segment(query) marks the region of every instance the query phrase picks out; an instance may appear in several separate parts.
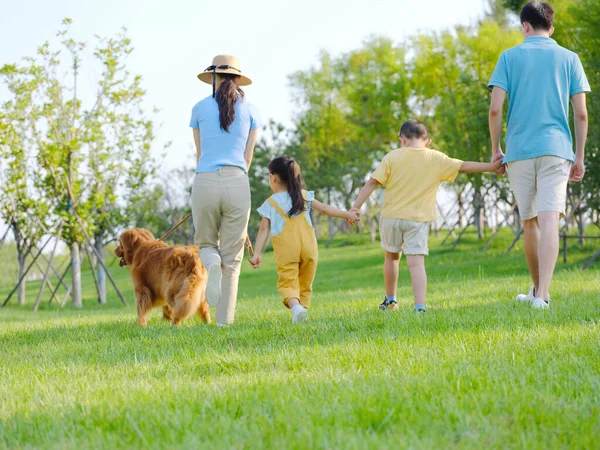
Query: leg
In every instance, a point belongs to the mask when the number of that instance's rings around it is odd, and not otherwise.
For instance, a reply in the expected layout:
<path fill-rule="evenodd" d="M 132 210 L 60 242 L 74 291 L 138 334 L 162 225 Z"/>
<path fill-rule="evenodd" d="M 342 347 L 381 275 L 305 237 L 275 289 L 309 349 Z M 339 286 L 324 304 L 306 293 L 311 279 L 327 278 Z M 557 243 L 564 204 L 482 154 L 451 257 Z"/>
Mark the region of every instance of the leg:
<path fill-rule="evenodd" d="M 222 298 L 216 309 L 216 322 L 223 325 L 233 323 L 234 319 L 237 297 L 239 276 L 244 253 L 244 246 L 251 206 L 249 181 L 247 175 L 240 170 L 226 177 L 227 187 L 221 187 L 222 209 L 223 213 L 221 221 L 220 234 L 220 251 L 222 262 Z"/>
<path fill-rule="evenodd" d="M 411 277 L 414 297 L 416 306 L 421 304 L 424 308 L 426 301 L 427 279 L 424 263 L 424 255 L 407 255 L 406 257 Z"/>
<path fill-rule="evenodd" d="M 385 253 L 384 272 L 384 279 L 386 291 L 386 295 L 390 297 L 396 297 L 398 280 L 399 261 L 401 257 L 401 253 L 399 251 L 398 253 L 386 251 Z"/>
<path fill-rule="evenodd" d="M 209 173 L 205 174 L 196 174 L 192 190 L 192 208 L 195 231 L 195 242 L 200 249 L 199 256 L 204 266 L 209 272 L 208 298 L 214 306 L 221 301 L 221 257 L 218 250 L 219 242 L 219 232 L 221 224 L 221 205 L 219 199 L 219 173 Z"/>
<path fill-rule="evenodd" d="M 559 212 L 549 211 L 540 211 L 538 219 L 540 232 L 540 239 L 543 245 L 539 246 L 538 254 L 539 268 L 539 283 L 535 296 L 543 299 L 549 301 L 549 291 L 559 251 Z"/>
<path fill-rule="evenodd" d="M 202 293 L 200 305 L 198 309 L 198 314 L 200 318 L 201 321 L 205 323 L 211 323 L 211 319 L 210 310 L 209 306 L 205 298 L 204 293 Z"/>
<path fill-rule="evenodd" d="M 512 191 L 517 204 L 520 216 L 523 222 L 524 234 L 524 250 L 531 278 L 537 291 L 539 277 L 538 272 L 538 262 L 539 230 L 537 220 L 537 199 L 538 191 L 537 180 L 538 162 L 539 158 L 510 162 L 507 167 L 507 173 Z"/>
<path fill-rule="evenodd" d="M 536 293 L 539 291 L 539 266 L 538 253 L 540 238 L 540 229 L 538 225 L 538 218 L 523 220 L 524 239 L 524 251 L 530 274 Z"/>
<path fill-rule="evenodd" d="M 152 308 L 152 300 L 150 292 L 145 286 L 139 288 L 135 288 L 135 297 L 136 307 L 138 315 L 138 325 L 146 327 L 147 323 L 147 316 Z"/>
<path fill-rule="evenodd" d="M 313 254 L 302 260 L 299 266 L 299 284 L 300 296 L 299 303 L 307 309 L 310 307 L 310 302 L 312 295 L 312 286 L 315 278 L 317 267 L 318 256 L 315 240 L 315 246 L 311 253 Z"/>
<path fill-rule="evenodd" d="M 564 214 L 566 207 L 566 196 L 568 179 L 571 166 L 571 161 L 552 156 L 544 156 L 537 159 L 539 167 L 537 182 L 538 196 L 537 200 L 538 222 L 540 233 L 540 243 L 538 253 L 539 275 L 539 288 L 535 296 L 549 301 L 549 291 L 559 251 L 559 223 L 560 215 Z"/>
<path fill-rule="evenodd" d="M 277 287 L 283 298 L 283 304 L 290 309 L 297 305 L 302 303 L 300 300 L 299 269 L 299 262 L 291 261 L 288 262 L 279 260 L 277 263 L 277 272 L 279 276 Z"/>
<path fill-rule="evenodd" d="M 170 322 L 173 318 L 173 313 L 172 308 L 168 305 L 164 305 L 162 309 L 163 309 L 163 319 Z"/>

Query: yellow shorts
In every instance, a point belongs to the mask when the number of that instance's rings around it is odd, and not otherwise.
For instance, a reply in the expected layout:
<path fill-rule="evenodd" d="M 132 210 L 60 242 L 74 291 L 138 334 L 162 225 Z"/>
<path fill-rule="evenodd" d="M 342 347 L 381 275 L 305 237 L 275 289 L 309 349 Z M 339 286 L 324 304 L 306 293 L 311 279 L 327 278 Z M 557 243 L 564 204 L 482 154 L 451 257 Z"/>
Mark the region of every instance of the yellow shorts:
<path fill-rule="evenodd" d="M 430 224 L 427 222 L 416 222 L 408 220 L 382 218 L 380 225 L 381 247 L 388 252 L 396 253 L 403 252 L 407 255 L 428 255 L 428 244 L 429 228 Z"/>

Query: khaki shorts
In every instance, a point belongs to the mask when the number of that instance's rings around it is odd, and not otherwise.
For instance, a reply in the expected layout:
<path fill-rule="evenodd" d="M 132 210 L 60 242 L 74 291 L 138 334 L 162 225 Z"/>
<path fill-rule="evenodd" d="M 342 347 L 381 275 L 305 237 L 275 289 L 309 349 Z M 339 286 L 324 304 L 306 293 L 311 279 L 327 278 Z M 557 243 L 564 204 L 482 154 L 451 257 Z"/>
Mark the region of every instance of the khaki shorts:
<path fill-rule="evenodd" d="M 552 211 L 559 212 L 561 216 L 565 214 L 567 185 L 572 163 L 568 160 L 554 156 L 543 156 L 539 157 L 507 163 L 507 172 L 511 187 L 515 197 L 522 221 L 536 218 L 539 211 Z"/>
<path fill-rule="evenodd" d="M 425 222 L 416 222 L 408 220 L 382 218 L 380 225 L 381 247 L 388 252 L 396 253 L 403 252 L 407 255 L 428 255 L 428 249 L 429 223 Z"/>

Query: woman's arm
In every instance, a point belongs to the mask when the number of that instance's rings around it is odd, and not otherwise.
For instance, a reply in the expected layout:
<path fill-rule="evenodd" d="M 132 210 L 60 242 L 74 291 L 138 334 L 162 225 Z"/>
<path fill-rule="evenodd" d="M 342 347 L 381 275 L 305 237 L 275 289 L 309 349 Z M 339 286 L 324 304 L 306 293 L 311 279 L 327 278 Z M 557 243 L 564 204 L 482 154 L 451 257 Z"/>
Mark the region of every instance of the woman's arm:
<path fill-rule="evenodd" d="M 193 132 L 194 140 L 196 151 L 196 164 L 198 164 L 200 159 L 201 153 L 200 134 L 200 130 L 197 128 L 193 128 Z"/>
<path fill-rule="evenodd" d="M 356 222 L 358 220 L 358 216 L 357 212 L 349 211 L 344 211 L 335 207 L 322 203 L 316 200 L 311 202 L 311 207 L 315 210 L 323 214 L 328 216 L 333 217 L 343 218 L 352 223 Z"/>
<path fill-rule="evenodd" d="M 263 217 L 261 223 L 258 234 L 256 239 L 254 251 L 254 255 L 251 261 L 253 268 L 259 268 L 262 260 L 262 255 L 267 238 L 269 233 L 270 227 L 270 221 L 267 217 Z"/>
<path fill-rule="evenodd" d="M 246 167 L 247 171 L 249 170 L 253 157 L 254 150 L 256 143 L 258 135 L 258 129 L 256 128 L 251 130 L 248 137 L 244 154 L 244 158 L 246 163 Z"/>

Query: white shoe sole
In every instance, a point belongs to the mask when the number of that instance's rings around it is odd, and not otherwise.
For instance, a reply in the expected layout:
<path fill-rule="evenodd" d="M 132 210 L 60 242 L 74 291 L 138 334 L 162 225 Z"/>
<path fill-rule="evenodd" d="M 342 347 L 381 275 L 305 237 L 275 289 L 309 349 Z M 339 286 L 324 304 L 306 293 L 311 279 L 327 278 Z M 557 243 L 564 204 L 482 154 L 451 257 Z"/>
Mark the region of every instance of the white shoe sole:
<path fill-rule="evenodd" d="M 292 323 L 295 324 L 303 323 L 307 318 L 307 312 L 308 311 L 304 310 L 302 311 L 301 311 L 293 318 Z"/>
<path fill-rule="evenodd" d="M 210 306 L 215 307 L 220 303 L 221 299 L 222 268 L 218 265 L 213 265 L 209 268 L 208 275 L 208 281 L 206 289 L 206 300 Z"/>

